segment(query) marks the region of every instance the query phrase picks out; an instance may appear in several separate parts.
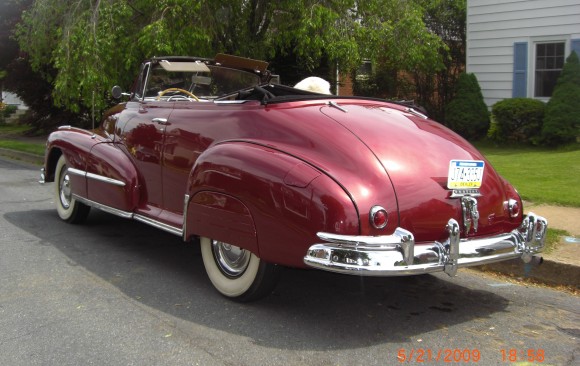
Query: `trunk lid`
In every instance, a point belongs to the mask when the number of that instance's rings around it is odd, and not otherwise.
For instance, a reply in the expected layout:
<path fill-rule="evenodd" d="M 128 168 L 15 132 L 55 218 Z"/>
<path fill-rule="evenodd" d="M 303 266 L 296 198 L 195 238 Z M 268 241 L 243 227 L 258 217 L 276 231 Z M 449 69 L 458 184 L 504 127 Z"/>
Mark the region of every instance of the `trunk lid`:
<path fill-rule="evenodd" d="M 447 235 L 445 228 L 449 218 L 455 218 L 463 229 L 462 237 L 496 234 L 514 228 L 505 206 L 506 196 L 504 189 L 504 182 L 480 153 L 471 145 L 461 137 L 438 123 L 406 111 L 404 107 L 391 108 L 384 105 L 366 105 L 348 104 L 344 101 L 339 101 L 341 109 L 331 105 L 322 108 L 321 112 L 347 129 L 359 139 L 374 154 L 389 176 L 394 188 L 399 210 L 399 226 L 413 232 L 417 241 L 443 240 Z M 447 186 L 450 160 L 483 160 L 485 165 L 480 192 L 481 196 L 476 197 L 479 216 L 476 232 L 473 226 L 468 231 L 464 226 L 464 216 L 460 197 L 452 198 L 451 191 Z"/>

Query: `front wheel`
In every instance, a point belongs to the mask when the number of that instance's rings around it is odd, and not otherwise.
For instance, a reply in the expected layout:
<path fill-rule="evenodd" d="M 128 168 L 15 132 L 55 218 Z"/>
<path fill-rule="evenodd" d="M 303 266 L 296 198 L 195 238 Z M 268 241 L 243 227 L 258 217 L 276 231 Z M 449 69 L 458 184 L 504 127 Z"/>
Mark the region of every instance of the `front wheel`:
<path fill-rule="evenodd" d="M 56 207 L 59 217 L 64 221 L 75 224 L 82 223 L 87 217 L 90 210 L 90 207 L 76 200 L 72 193 L 72 186 L 68 169 L 64 155 L 61 155 L 57 163 L 55 175 L 56 190 L 55 193 Z"/>
<path fill-rule="evenodd" d="M 231 299 L 242 302 L 246 302 L 256 300 L 270 294 L 278 280 L 280 272 L 280 267 L 263 261 L 251 252 L 233 245 L 203 237 L 200 240 L 202 256 L 205 268 L 209 278 L 216 289 L 223 295 Z"/>

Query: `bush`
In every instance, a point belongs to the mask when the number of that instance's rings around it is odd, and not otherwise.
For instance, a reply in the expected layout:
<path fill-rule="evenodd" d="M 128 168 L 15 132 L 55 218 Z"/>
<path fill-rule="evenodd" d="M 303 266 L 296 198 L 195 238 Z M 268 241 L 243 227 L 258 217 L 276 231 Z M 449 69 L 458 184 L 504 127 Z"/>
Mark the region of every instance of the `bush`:
<path fill-rule="evenodd" d="M 493 105 L 492 110 L 492 122 L 488 133 L 488 137 L 497 142 L 524 143 L 537 142 L 542 130 L 542 122 L 544 117 L 545 105 L 543 101 L 526 98 L 514 98 L 500 101 Z"/>
<path fill-rule="evenodd" d="M 573 51 L 567 59 L 550 100 L 546 106 L 545 117 L 542 131 L 541 142 L 546 145 L 554 145 L 563 144 L 576 141 L 579 134 L 580 122 L 580 66 L 578 55 Z"/>
<path fill-rule="evenodd" d="M 17 107 L 13 105 L 6 105 L 2 112 L 3 116 L 7 118 L 17 111 Z"/>
<path fill-rule="evenodd" d="M 445 121 L 447 126 L 467 139 L 478 139 L 485 136 L 490 124 L 490 120 L 488 108 L 484 102 L 482 93 L 475 74 L 464 73 L 459 76 L 457 84 L 456 95 L 454 99 L 447 105 L 445 112 Z"/>
<path fill-rule="evenodd" d="M 17 107 L 12 105 L 8 105 L 3 103 L 0 103 L 0 124 L 4 124 L 11 115 L 17 111 Z"/>

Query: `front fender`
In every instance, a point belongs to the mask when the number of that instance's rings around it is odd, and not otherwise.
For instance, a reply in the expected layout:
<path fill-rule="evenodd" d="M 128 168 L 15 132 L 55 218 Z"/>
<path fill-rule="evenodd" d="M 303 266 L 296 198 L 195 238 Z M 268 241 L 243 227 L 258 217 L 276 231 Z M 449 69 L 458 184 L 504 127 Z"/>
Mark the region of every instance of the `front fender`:
<path fill-rule="evenodd" d="M 61 155 L 64 155 L 69 167 L 81 171 L 85 171 L 91 150 L 94 145 L 98 143 L 97 139 L 92 137 L 95 135 L 89 131 L 69 126 L 62 126 L 56 131 L 50 134 L 48 138 L 44 164 L 45 174 L 45 182 L 53 182 L 55 178 L 55 172 L 57 163 Z M 78 175 L 71 175 L 70 178 L 74 193 L 82 197 L 87 197 L 87 192 L 86 177 Z"/>
<path fill-rule="evenodd" d="M 295 267 L 304 267 L 303 258 L 310 245 L 318 240 L 316 232 L 327 230 L 353 235 L 359 233 L 358 213 L 348 194 L 336 183 L 317 169 L 294 157 L 265 146 L 243 142 L 228 142 L 214 146 L 203 153 L 196 162 L 188 179 L 185 226 L 184 235 L 187 240 L 194 235 L 205 236 L 239 246 L 253 252 L 265 261 Z"/>
<path fill-rule="evenodd" d="M 75 171 L 69 174 L 74 195 L 111 207 L 125 211 L 133 211 L 137 206 L 139 201 L 138 188 L 138 176 L 135 168 L 129 158 L 108 139 L 89 131 L 69 126 L 65 126 L 49 135 L 45 160 L 45 182 L 54 182 L 56 164 L 61 155 L 64 155 L 68 166 Z"/>

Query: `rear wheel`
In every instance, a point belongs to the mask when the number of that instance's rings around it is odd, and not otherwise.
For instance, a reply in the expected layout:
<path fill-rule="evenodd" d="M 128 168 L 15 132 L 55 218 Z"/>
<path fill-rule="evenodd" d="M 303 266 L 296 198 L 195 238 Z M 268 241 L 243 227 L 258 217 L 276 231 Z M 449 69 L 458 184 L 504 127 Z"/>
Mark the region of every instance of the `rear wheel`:
<path fill-rule="evenodd" d="M 91 207 L 77 201 L 72 194 L 72 186 L 65 157 L 61 155 L 57 163 L 55 175 L 55 185 L 56 189 L 55 194 L 56 206 L 59 217 L 64 221 L 75 224 L 82 223 L 87 217 Z"/>
<path fill-rule="evenodd" d="M 280 270 L 279 266 L 265 262 L 252 253 L 239 247 L 208 238 L 202 237 L 200 240 L 202 256 L 205 268 L 209 278 L 216 289 L 223 295 L 231 299 L 242 302 L 246 302 L 256 300 L 270 294 L 278 281 Z"/>

